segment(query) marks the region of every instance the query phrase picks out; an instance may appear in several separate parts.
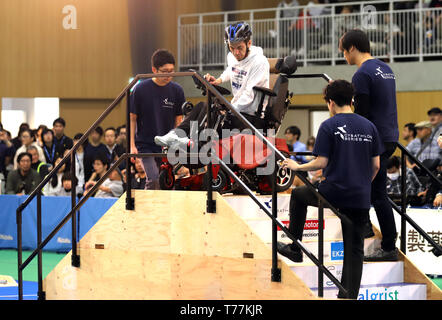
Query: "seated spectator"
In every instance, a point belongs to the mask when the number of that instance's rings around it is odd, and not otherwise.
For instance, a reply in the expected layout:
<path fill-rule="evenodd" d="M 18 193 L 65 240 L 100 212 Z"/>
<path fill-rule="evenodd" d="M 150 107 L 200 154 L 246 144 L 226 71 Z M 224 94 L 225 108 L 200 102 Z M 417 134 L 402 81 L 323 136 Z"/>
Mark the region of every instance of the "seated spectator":
<path fill-rule="evenodd" d="M 36 141 L 40 147 L 43 147 L 43 141 L 42 134 L 45 129 L 48 129 L 46 125 L 40 125 L 37 130 L 35 135 L 36 137 Z"/>
<path fill-rule="evenodd" d="M 61 178 L 61 185 L 58 191 L 54 196 L 64 196 L 71 197 L 72 185 L 72 180 L 71 173 L 69 172 L 64 172 Z M 83 194 L 81 193 L 79 194 L 77 194 L 77 196 L 81 196 Z"/>
<path fill-rule="evenodd" d="M 440 149 L 437 143 L 437 137 L 433 137 L 431 140 L 432 130 L 432 124 L 428 121 L 423 121 L 416 124 L 415 127 L 417 131 L 417 137 L 418 141 L 412 145 L 411 143 L 407 146 L 407 150 L 421 162 L 425 160 L 435 160 L 440 159 Z M 415 167 L 417 164 L 411 164 L 411 167 Z"/>
<path fill-rule="evenodd" d="M 14 148 L 12 142 L 9 140 L 7 135 L 3 128 L 2 124 L 0 122 L 0 180 L 2 181 L 1 190 L 3 192 L 5 186 L 4 184 L 6 180 L 7 174 L 6 167 L 12 162 L 12 158 L 14 153 Z"/>
<path fill-rule="evenodd" d="M 49 166 L 49 171 L 50 169 L 51 171 L 55 164 L 55 160 L 63 155 L 63 151 L 62 151 L 61 147 L 57 146 L 54 141 L 54 134 L 53 130 L 49 129 L 44 129 L 42 133 L 43 145 L 44 158 L 45 158 L 44 162 L 46 162 Z"/>
<path fill-rule="evenodd" d="M 20 137 L 22 144 L 20 148 L 16 151 L 14 158 L 14 169 L 18 169 L 18 155 L 25 152 L 30 145 L 34 145 L 37 148 L 39 156 L 39 160 L 45 162 L 45 157 L 42 149 L 34 139 L 35 138 L 32 132 L 32 130 L 28 129 L 23 129 Z"/>
<path fill-rule="evenodd" d="M 73 144 L 73 140 L 64 134 L 64 130 L 66 126 L 66 121 L 62 118 L 58 118 L 53 121 L 53 122 L 54 144 L 55 142 L 56 147 L 60 149 L 61 154 L 63 154 L 65 150 L 70 149 L 72 148 Z"/>
<path fill-rule="evenodd" d="M 96 194 L 95 195 L 96 198 L 120 197 L 123 193 L 124 191 L 122 177 L 120 173 L 118 168 L 111 172 L 108 178 L 100 185 Z"/>
<path fill-rule="evenodd" d="M 432 126 L 432 136 L 439 136 L 442 126 L 442 116 L 441 109 L 437 107 L 434 107 L 427 112 L 429 118 L 428 119 L 430 122 Z"/>
<path fill-rule="evenodd" d="M 94 159 L 98 156 L 105 156 L 107 151 L 105 145 L 101 141 L 103 134 L 103 130 L 99 125 L 95 130 L 91 132 L 89 142 L 84 148 L 84 163 L 85 181 L 89 180 L 92 174 L 93 170 L 93 165 Z"/>
<path fill-rule="evenodd" d="M 401 192 L 401 175 L 400 162 L 399 157 L 393 156 L 388 160 L 387 165 L 387 193 L 395 198 L 399 199 Z M 412 169 L 406 168 L 406 193 L 410 202 L 413 202 L 414 205 L 418 205 L 422 204 L 422 199 L 417 196 L 424 190 L 423 186 L 416 175 Z"/>
<path fill-rule="evenodd" d="M 86 195 L 89 191 L 95 184 L 95 183 L 101 179 L 109 168 L 109 164 L 106 157 L 101 154 L 98 154 L 93 161 L 93 171 L 90 177 L 86 183 L 85 184 L 84 191 L 83 195 Z"/>
<path fill-rule="evenodd" d="M 306 146 L 308 152 L 312 152 L 314 147 L 315 141 L 316 143 L 316 138 L 314 136 L 310 136 L 307 141 Z M 315 158 L 313 155 L 311 156 L 305 156 L 305 160 L 306 159 L 308 163 L 309 162 Z"/>
<path fill-rule="evenodd" d="M 293 152 L 306 152 L 307 150 L 306 145 L 303 143 L 299 141 L 301 134 L 301 133 L 300 129 L 296 126 L 289 126 L 285 131 L 285 137 L 288 145 L 292 145 L 293 147 Z M 308 162 L 305 157 L 306 156 L 291 156 L 292 159 L 302 164 Z"/>
<path fill-rule="evenodd" d="M 28 152 L 24 152 L 19 154 L 17 158 L 18 168 L 15 170 L 10 172 L 7 178 L 6 189 L 6 194 L 14 194 L 19 195 L 30 194 L 38 185 L 41 181 L 40 175 L 33 169 L 31 167 L 32 156 Z"/>
<path fill-rule="evenodd" d="M 85 153 L 84 150 L 85 147 L 88 143 L 87 139 L 82 145 L 80 145 L 76 151 L 75 157 L 76 161 L 75 163 L 75 167 L 77 182 L 77 193 L 78 193 L 82 194 L 83 192 L 85 181 L 85 177 L 84 156 Z M 83 134 L 79 133 L 78 133 L 74 136 L 73 141 L 74 145 L 82 138 Z"/>
<path fill-rule="evenodd" d="M 119 126 L 116 130 L 117 135 L 116 142 L 119 146 L 120 145 L 124 153 L 125 151 L 126 153 L 126 125 L 121 125 L 123 126 Z"/>
<path fill-rule="evenodd" d="M 124 149 L 121 146 L 116 143 L 116 129 L 112 127 L 108 127 L 104 132 L 104 140 L 106 148 L 106 155 L 108 159 L 109 163 L 113 163 L 118 160 L 120 156 L 124 153 Z"/>
<path fill-rule="evenodd" d="M 40 161 L 37 148 L 33 145 L 32 145 L 27 148 L 27 152 L 31 155 L 31 168 L 37 171 L 39 174 L 42 180 L 44 179 L 49 172 L 49 165 L 44 162 Z"/>
<path fill-rule="evenodd" d="M 66 164 L 63 164 L 59 169 L 56 174 L 52 176 L 51 180 L 47 183 L 43 189 L 43 194 L 46 196 L 57 196 L 62 188 L 62 177 L 64 173 L 69 171 L 64 170 L 66 169 Z M 59 156 L 55 161 L 54 166 L 55 168 L 61 161 L 63 156 Z"/>
<path fill-rule="evenodd" d="M 140 158 L 136 158 L 135 163 L 135 173 L 132 179 L 132 189 L 144 189 L 146 181 L 146 175 Z"/>
<path fill-rule="evenodd" d="M 405 123 L 402 133 L 402 137 L 405 141 L 405 146 L 408 146 L 412 141 L 416 139 L 416 134 L 417 134 L 415 126 L 415 123 L 407 123 L 406 125 Z M 418 143 L 418 140 L 415 142 Z"/>
<path fill-rule="evenodd" d="M 22 131 L 26 129 L 30 129 L 30 127 L 28 123 L 21 123 L 19 129 L 19 131 L 16 137 L 11 140 L 13 141 L 11 141 L 14 146 L 14 149 L 17 150 L 21 147 L 22 143 L 21 141 L 21 137 Z"/>

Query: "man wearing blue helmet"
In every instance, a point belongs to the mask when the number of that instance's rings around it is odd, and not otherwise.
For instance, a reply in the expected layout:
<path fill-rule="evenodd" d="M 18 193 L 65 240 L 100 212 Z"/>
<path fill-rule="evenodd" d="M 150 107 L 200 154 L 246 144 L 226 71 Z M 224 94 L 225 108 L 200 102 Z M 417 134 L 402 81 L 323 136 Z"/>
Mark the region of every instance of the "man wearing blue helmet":
<path fill-rule="evenodd" d="M 220 77 L 216 78 L 209 74 L 205 75 L 206 80 L 215 85 L 230 81 L 232 90 L 233 98 L 231 101 L 232 106 L 241 113 L 253 124 L 256 117 L 256 112 L 259 104 L 253 102 L 255 94 L 253 87 L 257 86 L 269 88 L 270 69 L 268 59 L 264 56 L 262 48 L 253 45 L 251 40 L 252 32 L 250 26 L 245 22 L 240 22 L 228 26 L 225 30 L 224 39 L 229 51 L 227 58 L 227 67 Z M 177 142 L 182 146 L 189 144 L 190 121 L 196 121 L 202 119 L 205 112 L 205 103 L 200 103 L 195 105 L 194 109 L 177 128 L 186 132 L 187 137 L 179 137 L 174 129 L 164 136 L 159 136 L 155 137 L 156 144 L 163 146 L 171 146 Z M 235 118 L 231 126 L 242 128 L 242 123 Z"/>

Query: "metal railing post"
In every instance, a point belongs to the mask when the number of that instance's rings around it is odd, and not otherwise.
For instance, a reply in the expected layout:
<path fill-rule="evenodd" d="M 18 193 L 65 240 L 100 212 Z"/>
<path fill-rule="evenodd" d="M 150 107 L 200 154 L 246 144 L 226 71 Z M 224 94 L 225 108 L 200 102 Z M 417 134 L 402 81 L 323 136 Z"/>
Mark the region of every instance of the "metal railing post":
<path fill-rule="evenodd" d="M 320 198 L 319 200 L 318 198 L 318 259 L 321 265 L 323 265 L 324 259 L 324 243 L 323 245 L 324 237 L 323 231 L 324 225 L 324 207 L 323 203 Z M 323 277 L 323 272 L 319 267 L 318 270 L 318 296 L 322 298 L 324 294 L 323 287 L 324 278 Z"/>
<path fill-rule="evenodd" d="M 132 196 L 132 181 L 131 162 L 131 158 L 127 156 L 126 161 L 126 210 L 134 210 L 135 208 L 134 198 Z M 131 152 L 131 130 L 135 130 L 135 128 L 131 128 L 130 111 L 130 89 L 127 89 L 126 92 L 126 152 L 129 153 Z"/>
<path fill-rule="evenodd" d="M 208 151 L 209 162 L 207 168 L 207 207 L 206 209 L 207 213 L 216 213 L 216 204 L 213 198 L 213 175 L 212 146 Z M 212 93 L 208 90 L 207 97 L 207 128 L 211 129 L 213 125 L 212 121 L 212 117 L 211 106 L 213 97 Z M 206 143 L 213 144 L 212 137 L 208 136 L 209 141 Z"/>
<path fill-rule="evenodd" d="M 23 300 L 23 281 L 22 260 L 22 211 L 19 207 L 16 212 L 17 232 L 17 250 L 18 270 L 17 268 L 18 276 L 18 298 L 19 300 Z"/>
<path fill-rule="evenodd" d="M 203 69 L 203 16 L 201 15 L 199 15 L 199 22 L 198 26 L 199 30 L 199 48 L 198 53 L 199 51 L 199 57 L 198 61 L 199 71 L 202 71 Z"/>
<path fill-rule="evenodd" d="M 272 214 L 274 218 L 272 222 L 272 264 L 271 277 L 271 281 L 276 282 L 281 282 L 281 270 L 278 266 L 277 253 L 277 225 L 275 222 L 276 218 L 277 220 L 278 212 L 277 189 L 277 178 L 278 166 L 277 159 L 274 152 L 271 156 L 275 158 L 271 160 L 273 161 L 275 166 L 272 175 L 271 179 L 272 197 Z"/>
<path fill-rule="evenodd" d="M 41 199 L 42 195 L 40 191 L 37 195 L 37 246 L 41 245 L 42 239 L 42 212 Z M 43 252 L 39 251 L 38 256 L 38 299 L 41 300 L 45 300 L 45 294 L 43 290 L 42 261 L 42 253 Z"/>
<path fill-rule="evenodd" d="M 423 60 L 423 52 L 424 48 L 423 43 L 423 1 L 421 0 L 419 0 L 419 12 L 418 10 L 419 16 L 418 30 L 419 34 L 419 62 L 422 62 Z"/>
<path fill-rule="evenodd" d="M 307 66 L 307 54 L 308 50 L 307 45 L 307 9 L 305 8 L 303 8 L 303 36 L 304 58 L 303 65 L 304 67 Z"/>
<path fill-rule="evenodd" d="M 405 255 L 406 253 L 406 222 L 405 218 L 407 202 L 406 181 L 407 173 L 406 158 L 405 154 L 402 150 L 401 153 L 401 213 L 402 211 L 401 220 L 401 235 L 400 246 L 401 250 Z"/>
<path fill-rule="evenodd" d="M 77 251 L 77 241 L 78 243 L 77 234 L 77 213 L 75 209 L 72 214 L 71 224 L 72 228 L 72 254 L 71 258 L 72 266 L 76 267 L 80 267 L 80 257 Z M 72 182 L 71 197 L 71 210 L 75 208 L 76 204 L 76 191 L 77 181 L 75 169 L 76 165 L 76 161 L 75 157 L 76 151 L 74 150 L 71 154 L 71 167 L 70 169 Z"/>

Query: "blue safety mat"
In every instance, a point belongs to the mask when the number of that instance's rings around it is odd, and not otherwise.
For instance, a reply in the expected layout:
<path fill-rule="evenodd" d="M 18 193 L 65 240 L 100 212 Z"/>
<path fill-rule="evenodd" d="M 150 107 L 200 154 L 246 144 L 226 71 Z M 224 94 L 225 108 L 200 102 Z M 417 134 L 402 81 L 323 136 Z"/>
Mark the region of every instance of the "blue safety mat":
<path fill-rule="evenodd" d="M 23 281 L 23 299 L 26 300 L 37 300 L 38 298 L 38 282 L 28 281 Z M 13 286 L 15 287 L 0 287 L 0 300 L 18 300 L 18 286 Z"/>

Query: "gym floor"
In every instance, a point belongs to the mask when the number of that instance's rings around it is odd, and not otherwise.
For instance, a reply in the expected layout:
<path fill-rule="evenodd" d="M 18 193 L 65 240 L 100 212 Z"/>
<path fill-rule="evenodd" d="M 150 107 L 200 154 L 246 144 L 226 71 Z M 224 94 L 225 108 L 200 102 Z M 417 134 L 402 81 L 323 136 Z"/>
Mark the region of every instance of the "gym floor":
<path fill-rule="evenodd" d="M 38 280 L 38 273 L 37 258 L 34 258 L 32 262 L 23 270 L 23 298 L 26 300 L 37 300 Z M 18 277 L 17 262 L 17 250 L 11 249 L 0 249 L 0 275 L 6 276 L 10 276 L 17 281 Z M 42 258 L 43 278 L 44 279 L 65 255 L 65 253 L 43 252 Z M 18 287 L 0 287 L 0 300 L 18 300 Z M 431 279 L 438 287 L 442 289 L 442 277 Z M 23 262 L 27 259 L 31 253 L 30 251 L 23 251 Z"/>

